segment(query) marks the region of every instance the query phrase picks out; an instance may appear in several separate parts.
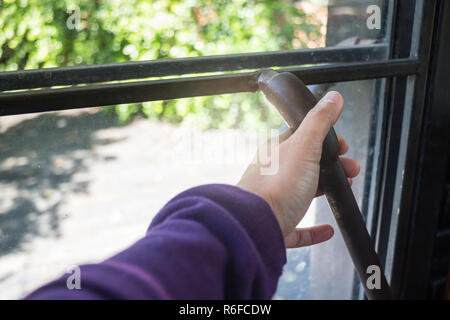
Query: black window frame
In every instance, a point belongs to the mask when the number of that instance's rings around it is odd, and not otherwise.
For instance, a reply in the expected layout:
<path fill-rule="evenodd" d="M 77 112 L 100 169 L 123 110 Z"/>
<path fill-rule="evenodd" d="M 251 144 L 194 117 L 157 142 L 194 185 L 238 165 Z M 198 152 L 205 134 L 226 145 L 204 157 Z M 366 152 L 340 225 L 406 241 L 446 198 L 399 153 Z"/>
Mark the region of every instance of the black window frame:
<path fill-rule="evenodd" d="M 434 247 L 434 241 L 425 241 L 417 229 L 418 221 L 426 223 L 417 208 L 425 199 L 417 199 L 417 191 L 424 186 L 415 184 L 423 174 L 419 159 L 423 148 L 424 128 L 429 104 L 430 76 L 435 77 L 436 71 L 432 64 L 433 48 L 441 35 L 440 26 L 450 18 L 448 1 L 442 0 L 395 0 L 393 4 L 393 21 L 390 45 L 378 44 L 342 48 L 334 47 L 311 49 L 148 61 L 4 72 L 0 72 L 0 116 L 120 104 L 173 99 L 200 96 L 256 91 L 255 79 L 260 68 L 304 65 L 299 67 L 280 69 L 292 72 L 307 84 L 315 84 L 372 79 L 386 79 L 380 122 L 377 130 L 380 135 L 376 147 L 379 151 L 368 173 L 372 180 L 368 193 L 370 198 L 365 201 L 367 224 L 387 273 L 395 298 L 422 297 L 428 280 L 422 273 L 429 274 L 431 266 L 428 262 L 422 268 L 415 265 L 421 258 L 429 256 Z M 118 81 L 183 75 L 187 77 L 114 83 Z M 411 246 L 421 239 L 427 243 L 416 253 Z M 432 218 L 426 229 L 433 232 L 437 218 L 431 212 Z M 196 74 L 229 72 L 227 73 L 195 76 Z M 65 88 L 47 88 L 70 85 Z M 359 298 L 364 296 L 359 289 Z"/>

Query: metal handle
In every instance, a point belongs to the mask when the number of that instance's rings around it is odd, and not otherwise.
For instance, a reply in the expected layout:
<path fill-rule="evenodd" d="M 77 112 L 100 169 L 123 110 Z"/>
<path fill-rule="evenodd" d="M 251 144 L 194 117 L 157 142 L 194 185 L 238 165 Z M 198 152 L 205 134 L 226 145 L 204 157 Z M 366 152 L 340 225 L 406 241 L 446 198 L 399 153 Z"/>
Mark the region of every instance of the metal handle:
<path fill-rule="evenodd" d="M 335 132 L 332 127 L 323 143 L 323 149 L 320 167 L 320 185 L 326 196 L 359 276 L 367 297 L 372 300 L 383 300 L 392 299 L 390 289 L 381 267 L 380 262 L 356 201 L 339 160 L 338 154 L 339 144 Z M 260 72 L 257 82 L 259 88 L 271 103 L 275 106 L 287 123 L 293 130 L 297 129 L 310 109 L 316 105 L 317 100 L 300 79 L 288 72 L 281 73 L 268 69 Z M 380 271 L 380 287 L 371 289 L 367 288 L 367 281 L 371 275 L 368 271 L 368 266 L 378 266 Z"/>

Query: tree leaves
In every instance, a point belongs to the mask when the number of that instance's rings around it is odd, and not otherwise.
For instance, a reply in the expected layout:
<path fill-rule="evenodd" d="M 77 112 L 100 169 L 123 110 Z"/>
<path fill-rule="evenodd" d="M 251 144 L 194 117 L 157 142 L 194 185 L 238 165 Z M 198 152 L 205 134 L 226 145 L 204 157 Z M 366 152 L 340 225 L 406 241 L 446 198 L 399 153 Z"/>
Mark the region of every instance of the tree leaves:
<path fill-rule="evenodd" d="M 312 24 L 307 22 L 308 17 L 296 4 L 300 1 L 284 0 L 261 1 L 257 0 L 237 0 L 233 1 L 215 0 L 162 0 L 156 1 L 134 0 L 4 0 L 0 2 L 0 71 L 121 62 L 135 60 L 146 60 L 279 50 L 297 48 L 299 43 L 305 45 L 304 36 L 317 39 L 321 27 L 320 23 Z M 214 97 L 204 97 L 161 102 L 116 106 L 116 114 L 120 122 L 127 121 L 134 113 L 171 121 L 180 121 L 193 114 L 202 127 L 216 127 L 257 124 L 275 119 L 273 125 L 278 125 L 281 120 L 269 111 L 261 112 L 260 108 L 268 108 L 256 94 L 239 94 Z M 243 105 L 250 106 L 243 116 Z M 297 39 L 299 33 L 304 39 Z"/>

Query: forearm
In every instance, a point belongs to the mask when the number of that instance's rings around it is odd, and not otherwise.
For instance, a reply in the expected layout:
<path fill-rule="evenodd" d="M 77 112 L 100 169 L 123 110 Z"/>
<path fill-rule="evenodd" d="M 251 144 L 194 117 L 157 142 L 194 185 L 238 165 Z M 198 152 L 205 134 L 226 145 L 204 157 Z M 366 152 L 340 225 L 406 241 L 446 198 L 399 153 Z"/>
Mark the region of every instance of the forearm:
<path fill-rule="evenodd" d="M 32 299 L 100 298 L 109 299 L 270 299 L 276 288 L 277 281 L 286 260 L 283 238 L 277 222 L 269 205 L 262 198 L 233 186 L 221 185 L 206 185 L 185 191 L 170 201 L 153 220 L 145 237 L 126 250 L 99 264 L 81 266 L 81 290 L 68 290 L 66 286 L 67 275 L 39 289 L 26 298 Z"/>

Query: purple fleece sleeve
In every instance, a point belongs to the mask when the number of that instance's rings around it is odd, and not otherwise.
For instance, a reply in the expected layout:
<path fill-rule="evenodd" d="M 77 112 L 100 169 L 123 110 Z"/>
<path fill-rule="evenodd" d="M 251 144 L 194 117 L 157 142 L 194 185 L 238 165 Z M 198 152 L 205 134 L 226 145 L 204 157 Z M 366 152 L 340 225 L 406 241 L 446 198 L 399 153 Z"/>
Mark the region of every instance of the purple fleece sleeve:
<path fill-rule="evenodd" d="M 268 203 L 260 197 L 236 187 L 228 185 L 204 185 L 187 190 L 169 201 L 153 220 L 145 236 L 127 249 L 101 263 L 80 266 L 80 279 L 81 289 L 68 289 L 66 283 L 68 274 L 38 289 L 26 297 L 26 299 L 270 299 L 275 292 L 278 278 L 286 261 L 285 249 L 282 234 L 275 217 Z"/>

